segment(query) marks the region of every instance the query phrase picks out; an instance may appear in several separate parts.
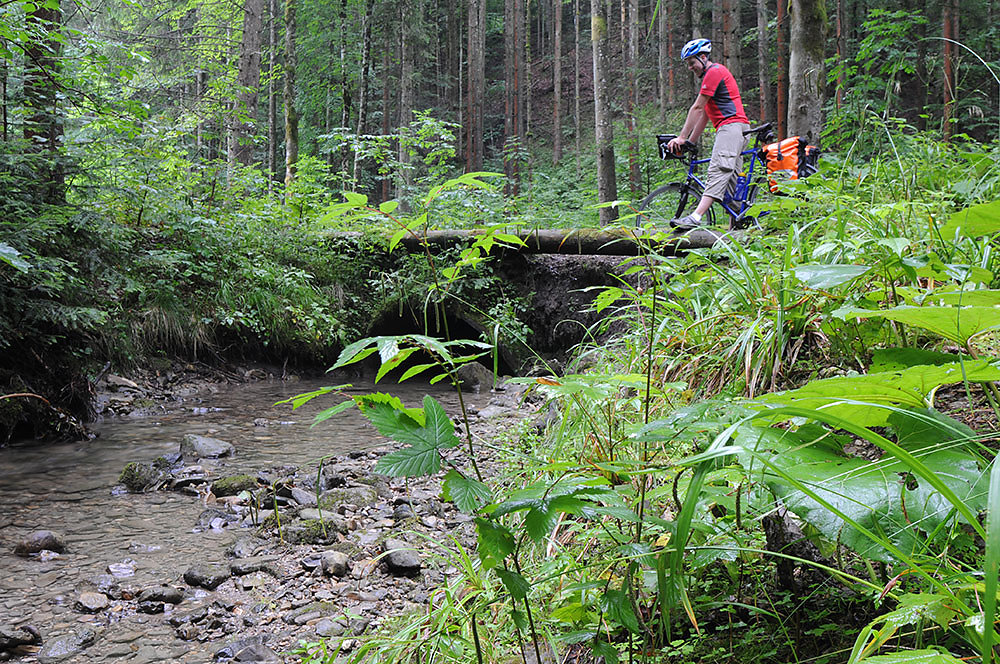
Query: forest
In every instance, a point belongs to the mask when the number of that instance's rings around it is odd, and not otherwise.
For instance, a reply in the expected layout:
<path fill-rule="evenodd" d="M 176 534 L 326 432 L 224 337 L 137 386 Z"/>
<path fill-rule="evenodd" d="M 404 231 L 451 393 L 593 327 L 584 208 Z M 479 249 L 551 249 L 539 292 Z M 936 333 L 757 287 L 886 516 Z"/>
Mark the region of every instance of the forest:
<path fill-rule="evenodd" d="M 498 366 L 501 345 L 532 358 L 511 382 L 556 413 L 542 429 L 527 421 L 486 444 L 471 435 L 466 411 L 453 422 L 431 396 L 417 409 L 381 394 L 351 395 L 316 418 L 355 407 L 403 448 L 379 460 L 378 471 L 392 477 L 441 479 L 441 498 L 470 515 L 478 546 L 448 552 L 455 572 L 433 603 L 357 640 L 304 642 L 289 662 L 758 662 L 987 664 L 1000 657 L 996 627 L 1000 547 L 1000 391 L 1000 18 L 997 3 L 971 0 L 358 0 L 151 0 L 7 0 L 0 10 L 0 445 L 76 440 L 93 418 L 96 378 L 178 360 L 216 365 L 249 359 L 324 369 L 376 362 L 378 376 L 453 381 L 466 363 Z M 678 52 L 694 36 L 713 40 L 712 58 L 732 70 L 751 124 L 771 123 L 777 137 L 801 136 L 822 150 L 817 174 L 770 188 L 760 175 L 751 228 L 713 246 L 674 254 L 662 249 L 673 237 L 637 209 L 648 192 L 685 174 L 657 152 L 656 135 L 679 131 L 699 87 Z M 558 358 L 534 351 L 529 299 L 500 275 L 496 249 L 519 244 L 523 229 L 617 229 L 641 246 L 607 285 L 585 289 L 595 321 Z M 461 308 L 484 334 L 452 339 L 447 326 L 389 334 L 370 324 L 404 308 L 425 323 Z M 478 231 L 473 242 L 433 251 L 426 234 L 443 229 Z M 301 396 L 294 405 L 336 397 L 333 388 Z M 414 238 L 420 252 L 398 252 L 402 237 Z"/>

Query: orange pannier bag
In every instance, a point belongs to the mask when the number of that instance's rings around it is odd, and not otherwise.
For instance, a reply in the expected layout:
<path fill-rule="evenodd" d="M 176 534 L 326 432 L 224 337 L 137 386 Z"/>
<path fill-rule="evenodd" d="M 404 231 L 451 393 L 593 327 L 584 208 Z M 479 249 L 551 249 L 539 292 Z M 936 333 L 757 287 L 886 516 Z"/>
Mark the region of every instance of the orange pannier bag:
<path fill-rule="evenodd" d="M 760 150 L 760 154 L 766 165 L 768 174 L 783 172 L 792 180 L 808 176 L 816 172 L 820 150 L 817 146 L 807 145 L 806 141 L 797 136 L 793 136 L 764 146 Z M 777 180 L 769 178 L 770 190 L 774 193 L 780 193 Z"/>

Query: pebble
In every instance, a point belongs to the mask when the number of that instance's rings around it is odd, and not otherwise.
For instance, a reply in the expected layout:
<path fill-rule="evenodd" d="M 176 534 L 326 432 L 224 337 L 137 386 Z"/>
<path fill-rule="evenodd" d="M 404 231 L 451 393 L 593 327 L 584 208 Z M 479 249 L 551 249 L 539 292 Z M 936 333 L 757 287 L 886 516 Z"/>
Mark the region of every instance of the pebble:
<path fill-rule="evenodd" d="M 383 544 L 383 551 L 387 552 L 383 559 L 388 572 L 397 576 L 416 576 L 420 574 L 422 564 L 419 556 L 407 542 L 388 538 Z"/>
<path fill-rule="evenodd" d="M 230 578 L 231 574 L 229 566 L 217 563 L 200 563 L 189 568 L 184 574 L 184 579 L 189 585 L 214 590 L 226 580 Z"/>
<path fill-rule="evenodd" d="M 23 539 L 15 546 L 14 553 L 19 556 L 26 557 L 32 554 L 39 553 L 46 550 L 51 552 L 60 553 L 65 551 L 65 545 L 60 535 L 52 531 L 46 530 L 40 530 L 31 533 Z"/>
<path fill-rule="evenodd" d="M 103 593 L 91 592 L 83 592 L 78 597 L 74 606 L 79 611 L 89 613 L 97 613 L 107 608 L 110 603 L 108 599 Z"/>

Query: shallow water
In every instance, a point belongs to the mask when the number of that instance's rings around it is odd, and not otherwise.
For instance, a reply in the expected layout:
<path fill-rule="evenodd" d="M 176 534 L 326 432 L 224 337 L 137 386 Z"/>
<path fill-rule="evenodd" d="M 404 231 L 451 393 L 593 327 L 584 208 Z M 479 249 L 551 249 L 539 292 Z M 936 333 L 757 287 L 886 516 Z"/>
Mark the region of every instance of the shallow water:
<path fill-rule="evenodd" d="M 175 452 L 185 434 L 208 435 L 234 444 L 237 456 L 225 462 L 224 474 L 288 465 L 303 466 L 325 456 L 374 447 L 385 442 L 355 409 L 310 428 L 314 413 L 341 400 L 333 396 L 320 397 L 296 411 L 274 402 L 330 384 L 328 379 L 296 382 L 271 381 L 237 386 L 223 386 L 170 405 L 170 412 L 139 418 L 115 417 L 96 425 L 99 437 L 91 441 L 51 446 L 13 445 L 0 450 L 0 625 L 33 624 L 48 641 L 88 623 L 104 630 L 97 643 L 74 661 L 207 662 L 221 645 L 178 641 L 162 616 L 116 614 L 114 608 L 96 615 L 82 614 L 72 607 L 88 580 L 106 572 L 110 564 L 126 562 L 135 568 L 134 576 L 122 580 L 123 585 L 139 588 L 165 583 L 183 586 L 182 573 L 195 562 L 223 561 L 225 548 L 241 533 L 237 530 L 191 532 L 204 505 L 194 496 L 171 492 L 115 495 L 112 490 L 124 465 Z M 43 528 L 61 534 L 68 550 L 51 561 L 13 556 L 13 548 L 26 534 Z M 390 388 L 409 405 L 419 405 L 425 393 L 434 394 L 452 414 L 458 411 L 455 393 L 414 383 Z M 349 392 L 372 392 L 373 385 L 356 384 Z"/>

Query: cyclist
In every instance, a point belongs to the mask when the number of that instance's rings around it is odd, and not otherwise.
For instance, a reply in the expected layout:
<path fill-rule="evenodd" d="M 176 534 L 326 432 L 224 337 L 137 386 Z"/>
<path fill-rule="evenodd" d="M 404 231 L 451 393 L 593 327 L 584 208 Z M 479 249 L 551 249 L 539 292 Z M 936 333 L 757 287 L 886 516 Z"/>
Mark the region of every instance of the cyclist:
<path fill-rule="evenodd" d="M 699 94 L 689 110 L 685 123 L 679 135 L 668 143 L 668 149 L 678 155 L 685 143 L 697 141 L 710 119 L 716 131 L 716 136 L 708 169 L 705 191 L 694 212 L 682 218 L 671 220 L 670 224 L 675 228 L 686 230 L 699 226 L 704 215 L 716 200 L 722 200 L 725 192 L 735 181 L 736 175 L 742 167 L 742 152 L 748 139 L 743 133 L 750 128 L 742 103 L 735 79 L 725 66 L 710 61 L 711 41 L 707 39 L 695 39 L 686 43 L 680 53 L 688 68 L 702 79 Z"/>

